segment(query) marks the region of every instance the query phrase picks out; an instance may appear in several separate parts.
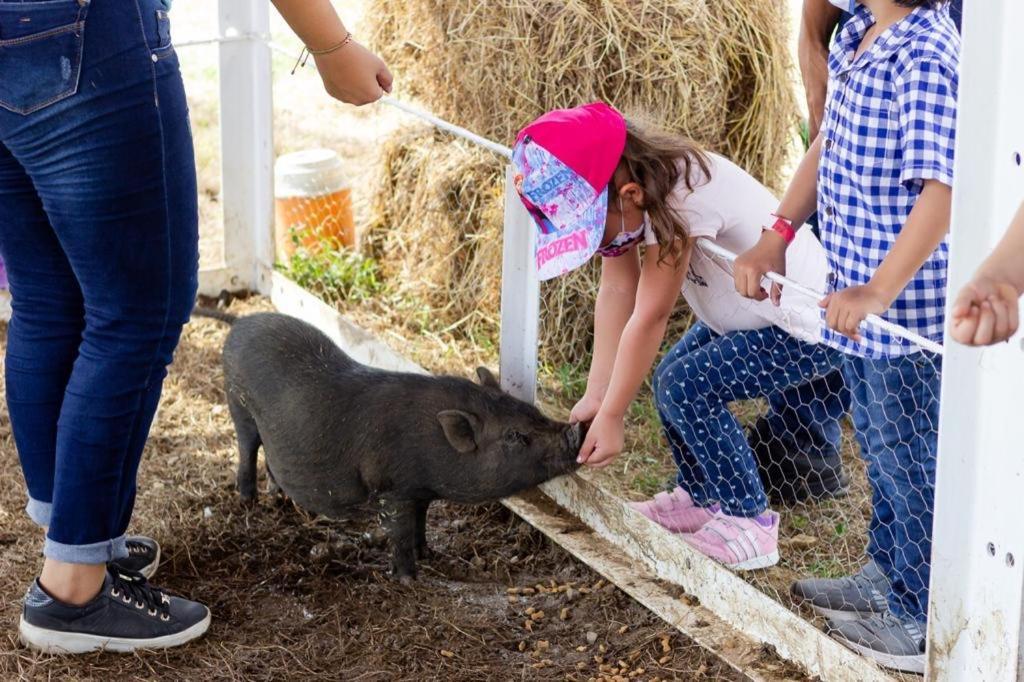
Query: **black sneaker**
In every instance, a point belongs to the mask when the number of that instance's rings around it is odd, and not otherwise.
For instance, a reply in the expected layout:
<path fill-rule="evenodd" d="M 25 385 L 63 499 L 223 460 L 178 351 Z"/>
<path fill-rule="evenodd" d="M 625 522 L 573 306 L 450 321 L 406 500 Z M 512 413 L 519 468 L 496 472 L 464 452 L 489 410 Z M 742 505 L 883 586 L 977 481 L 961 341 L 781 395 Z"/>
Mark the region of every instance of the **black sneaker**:
<path fill-rule="evenodd" d="M 773 431 L 767 419 L 761 417 L 748 432 L 748 439 L 757 461 L 759 472 L 767 494 L 773 503 L 791 504 L 846 496 L 849 482 L 838 452 L 822 457 L 803 450 L 793 438 L 784 443 Z"/>
<path fill-rule="evenodd" d="M 161 556 L 160 545 L 154 540 L 144 536 L 128 536 L 125 541 L 129 553 L 127 557 L 110 562 L 109 564 L 123 573 L 139 573 L 148 579 L 152 578 L 158 568 Z"/>
<path fill-rule="evenodd" d="M 119 652 L 172 647 L 184 644 L 203 635 L 209 627 L 210 611 L 200 603 L 168 595 L 149 585 L 144 577 L 137 573 L 123 573 L 110 566 L 100 593 L 90 602 L 80 607 L 62 603 L 50 596 L 35 580 L 25 596 L 19 631 L 21 642 L 30 648 L 49 653 L 85 653 L 100 650 Z"/>

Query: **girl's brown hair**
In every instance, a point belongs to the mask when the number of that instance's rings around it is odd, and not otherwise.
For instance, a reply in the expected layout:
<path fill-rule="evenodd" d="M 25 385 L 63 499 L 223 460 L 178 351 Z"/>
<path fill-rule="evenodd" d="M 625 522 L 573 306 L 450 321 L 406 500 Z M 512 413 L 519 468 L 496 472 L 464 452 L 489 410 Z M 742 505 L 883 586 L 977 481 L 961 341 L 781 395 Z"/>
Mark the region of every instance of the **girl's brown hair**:
<path fill-rule="evenodd" d="M 626 142 L 617 173 L 624 170 L 629 176 L 628 182 L 635 182 L 640 185 L 644 193 L 642 210 L 646 211 L 660 248 L 659 261 L 677 257 L 689 243 L 689 225 L 681 213 L 669 204 L 670 196 L 680 181 L 691 191 L 700 184 L 706 183 L 710 177 L 710 161 L 705 151 L 693 140 L 626 118 Z M 618 191 L 614 179 L 609 195 Z"/>

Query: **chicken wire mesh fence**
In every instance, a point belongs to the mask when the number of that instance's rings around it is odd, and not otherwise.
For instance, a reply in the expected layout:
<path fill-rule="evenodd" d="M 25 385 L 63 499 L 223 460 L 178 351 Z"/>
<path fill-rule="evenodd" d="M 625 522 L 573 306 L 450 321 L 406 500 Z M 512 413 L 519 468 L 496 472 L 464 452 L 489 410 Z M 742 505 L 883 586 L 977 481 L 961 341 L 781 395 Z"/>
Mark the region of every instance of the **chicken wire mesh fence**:
<path fill-rule="evenodd" d="M 634 422 L 633 428 L 663 433 L 653 452 L 633 453 L 621 469 L 671 461 L 673 471 L 662 492 L 635 506 L 657 523 L 678 534 L 694 549 L 724 564 L 773 597 L 796 609 L 803 602 L 806 614 L 841 620 L 889 611 L 923 626 L 927 607 L 935 475 L 941 355 L 904 340 L 901 354 L 875 359 L 847 355 L 814 339 L 820 320 L 819 296 L 799 287 L 784 288 L 781 311 L 763 312 L 770 302 L 754 304 L 709 280 L 718 277 L 731 284 L 731 259 L 697 247 L 684 293 L 697 310 L 712 312 L 671 342 L 652 375 L 653 414 Z M 779 324 L 756 324 L 756 309 Z"/>

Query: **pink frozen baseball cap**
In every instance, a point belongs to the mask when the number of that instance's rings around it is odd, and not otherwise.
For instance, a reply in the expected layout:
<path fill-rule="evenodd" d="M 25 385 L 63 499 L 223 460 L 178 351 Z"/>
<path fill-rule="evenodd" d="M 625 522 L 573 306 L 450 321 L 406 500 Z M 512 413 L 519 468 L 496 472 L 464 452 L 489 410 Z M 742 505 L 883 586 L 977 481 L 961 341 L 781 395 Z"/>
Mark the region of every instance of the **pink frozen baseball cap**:
<path fill-rule="evenodd" d="M 535 252 L 538 276 L 543 281 L 575 269 L 591 258 L 601 245 L 607 216 L 608 188 L 625 148 L 626 126 L 623 115 L 606 103 L 597 102 L 569 109 L 554 110 L 538 118 L 519 133 L 513 151 L 516 184 L 520 197 L 534 219 L 538 229 Z"/>

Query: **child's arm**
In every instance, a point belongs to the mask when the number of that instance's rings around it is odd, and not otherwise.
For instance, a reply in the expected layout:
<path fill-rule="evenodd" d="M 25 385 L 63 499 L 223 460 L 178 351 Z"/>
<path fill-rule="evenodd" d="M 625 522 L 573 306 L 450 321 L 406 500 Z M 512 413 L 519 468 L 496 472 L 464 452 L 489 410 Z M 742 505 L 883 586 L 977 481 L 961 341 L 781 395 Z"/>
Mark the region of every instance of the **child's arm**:
<path fill-rule="evenodd" d="M 633 312 L 623 330 L 616 354 L 607 392 L 580 451 L 579 461 L 594 466 L 606 466 L 621 452 L 624 442 L 624 420 L 626 411 L 652 366 L 663 340 L 668 320 L 679 296 L 683 280 L 687 272 L 692 245 L 688 246 L 679 256 L 659 264 L 660 247 L 653 245 L 646 249 Z"/>
<path fill-rule="evenodd" d="M 850 287 L 830 294 L 821 301 L 820 306 L 827 309 L 826 322 L 828 327 L 860 342 L 859 327 L 868 314 L 883 314 L 939 245 L 948 231 L 951 206 L 951 188 L 939 180 L 927 180 L 904 226 L 868 284 Z"/>
<path fill-rule="evenodd" d="M 812 140 L 817 137 L 824 110 L 828 78 L 828 57 L 830 40 L 841 16 L 841 11 L 826 0 L 803 0 L 798 47 L 799 66 L 805 90 L 809 119 L 809 135 Z"/>
<path fill-rule="evenodd" d="M 1024 292 L 1024 203 L 1022 203 L 1008 229 L 994 250 L 978 269 L 973 278 L 961 291 L 952 309 L 951 335 L 957 341 L 966 345 L 989 345 L 1007 340 L 1016 332 L 1018 325 L 1018 299 Z"/>
<path fill-rule="evenodd" d="M 392 75 L 383 61 L 356 41 L 351 42 L 333 52 L 313 56 L 326 90 L 330 96 L 350 104 L 361 105 L 376 101 L 386 92 L 392 92 Z M 299 38 L 310 50 L 326 50 L 338 45 L 349 34 L 329 0 L 273 0 L 273 4 Z"/>
<path fill-rule="evenodd" d="M 622 332 L 633 312 L 640 273 L 640 265 L 637 248 L 616 258 L 603 258 L 600 285 L 594 315 L 594 349 L 585 394 L 572 410 L 570 417 L 572 423 L 592 421 L 597 414 L 608 388 Z"/>
<path fill-rule="evenodd" d="M 761 285 L 767 271 L 785 275 L 785 254 L 787 245 L 782 236 L 772 230 L 765 230 L 756 245 L 738 257 L 734 265 L 734 279 L 737 292 L 746 297 L 762 301 L 770 296 Z M 817 193 L 817 176 L 822 142 L 820 134 L 804 156 L 776 214 L 789 220 L 796 230 L 815 212 Z M 773 284 L 771 295 L 772 301 L 777 305 L 781 298 L 781 288 Z"/>

